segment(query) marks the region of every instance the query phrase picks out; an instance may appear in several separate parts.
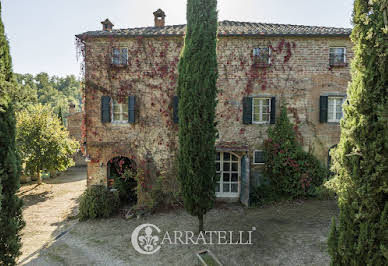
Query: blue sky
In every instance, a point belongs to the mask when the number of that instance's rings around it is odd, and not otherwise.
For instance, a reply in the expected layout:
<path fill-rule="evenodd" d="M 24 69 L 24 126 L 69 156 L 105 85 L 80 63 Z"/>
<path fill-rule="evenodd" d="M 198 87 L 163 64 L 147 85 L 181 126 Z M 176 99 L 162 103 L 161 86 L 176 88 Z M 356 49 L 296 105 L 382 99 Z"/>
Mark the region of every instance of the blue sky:
<path fill-rule="evenodd" d="M 166 14 L 166 24 L 185 24 L 186 1 L 180 0 L 83 0 L 0 0 L 2 4 L 2 18 L 5 25 L 5 31 L 10 42 L 14 68 L 14 72 L 21 73 L 32 73 L 47 72 L 52 75 L 63 76 L 69 74 L 79 75 L 79 64 L 76 59 L 74 40 L 74 35 L 90 30 L 97 30 L 101 28 L 101 21 L 108 18 L 115 24 L 115 28 L 124 28 L 153 25 L 153 12 L 159 8 L 163 9 Z M 350 22 L 353 4 L 353 0 L 269 0 L 218 0 L 219 20 L 231 20 L 255 22 L 262 22 L 343 27 L 352 27 Z"/>

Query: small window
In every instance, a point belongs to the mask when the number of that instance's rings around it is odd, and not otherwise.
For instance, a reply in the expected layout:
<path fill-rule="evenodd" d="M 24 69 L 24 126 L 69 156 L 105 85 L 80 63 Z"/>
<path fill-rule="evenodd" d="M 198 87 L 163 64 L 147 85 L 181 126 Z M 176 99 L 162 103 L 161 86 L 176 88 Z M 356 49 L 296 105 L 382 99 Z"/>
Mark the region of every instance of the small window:
<path fill-rule="evenodd" d="M 344 101 L 344 97 L 328 97 L 328 112 L 327 121 L 330 122 L 339 122 L 343 116 L 343 114 L 342 105 Z"/>
<path fill-rule="evenodd" d="M 255 124 L 265 124 L 270 123 L 271 105 L 271 99 L 269 98 L 253 98 L 252 101 L 252 123 Z"/>
<path fill-rule="evenodd" d="M 121 123 L 128 123 L 128 100 L 126 97 L 123 101 L 119 102 L 117 100 L 113 100 L 112 103 L 112 111 L 113 109 L 112 116 L 112 122 Z"/>
<path fill-rule="evenodd" d="M 261 48 L 255 48 L 253 49 L 253 53 L 254 63 L 255 63 L 261 66 L 267 66 L 271 64 L 271 60 L 270 55 L 271 55 L 271 51 L 269 47 L 265 47 Z"/>
<path fill-rule="evenodd" d="M 128 49 L 126 48 L 119 48 L 115 47 L 117 48 L 113 48 L 112 53 L 112 64 L 115 65 L 127 65 L 128 61 Z"/>
<path fill-rule="evenodd" d="M 263 150 L 255 150 L 253 154 L 253 163 L 256 164 L 264 164 L 266 162 L 265 153 Z"/>
<path fill-rule="evenodd" d="M 330 49 L 330 53 L 329 60 L 330 66 L 342 66 L 346 64 L 346 48 L 342 47 L 331 47 Z"/>

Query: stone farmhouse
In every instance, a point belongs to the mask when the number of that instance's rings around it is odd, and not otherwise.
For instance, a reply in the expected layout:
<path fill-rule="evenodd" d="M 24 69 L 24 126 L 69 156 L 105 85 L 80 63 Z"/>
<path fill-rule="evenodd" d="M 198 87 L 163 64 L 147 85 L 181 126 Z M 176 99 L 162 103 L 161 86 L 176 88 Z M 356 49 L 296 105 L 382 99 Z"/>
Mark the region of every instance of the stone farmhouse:
<path fill-rule="evenodd" d="M 222 21 L 219 22 L 217 52 L 219 70 L 217 117 L 219 136 L 217 143 L 217 171 L 219 178 L 216 190 L 217 197 L 239 200 L 248 205 L 250 187 L 259 185 L 263 180 L 262 172 L 265 161 L 263 150 L 263 142 L 266 138 L 267 129 L 275 123 L 281 105 L 286 105 L 300 141 L 305 149 L 316 155 L 322 162 L 327 163 L 329 149 L 338 143 L 340 134 L 339 122 L 342 117 L 342 104 L 346 96 L 347 85 L 350 80 L 350 62 L 353 56 L 350 38 L 351 29 L 327 27 Z M 177 131 L 178 125 L 177 107 L 179 100 L 176 96 L 177 66 L 184 41 L 185 25 L 165 25 L 165 13 L 159 9 L 154 14 L 154 26 L 139 28 L 115 29 L 108 19 L 102 22 L 102 30 L 84 32 L 76 36 L 84 61 L 85 78 L 84 105 L 85 115 L 82 128 L 84 151 L 88 158 L 87 184 L 108 184 L 112 173 L 111 165 L 114 158 L 126 158 L 126 163 L 143 167 L 150 174 L 149 180 L 172 167 L 178 145 Z"/>

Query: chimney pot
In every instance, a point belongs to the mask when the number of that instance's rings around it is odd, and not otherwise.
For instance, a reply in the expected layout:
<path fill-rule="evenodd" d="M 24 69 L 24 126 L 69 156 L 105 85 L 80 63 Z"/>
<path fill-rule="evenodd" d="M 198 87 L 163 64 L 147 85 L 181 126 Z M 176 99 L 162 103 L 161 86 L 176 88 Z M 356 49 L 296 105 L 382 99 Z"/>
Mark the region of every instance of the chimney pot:
<path fill-rule="evenodd" d="M 103 25 L 103 29 L 101 30 L 106 31 L 110 31 L 108 32 L 112 31 L 114 24 L 108 19 L 105 20 L 100 23 Z"/>
<path fill-rule="evenodd" d="M 165 25 L 165 19 L 166 15 L 165 15 L 164 11 L 163 11 L 159 8 L 157 11 L 153 12 L 154 16 L 154 19 L 155 27 L 164 27 Z"/>

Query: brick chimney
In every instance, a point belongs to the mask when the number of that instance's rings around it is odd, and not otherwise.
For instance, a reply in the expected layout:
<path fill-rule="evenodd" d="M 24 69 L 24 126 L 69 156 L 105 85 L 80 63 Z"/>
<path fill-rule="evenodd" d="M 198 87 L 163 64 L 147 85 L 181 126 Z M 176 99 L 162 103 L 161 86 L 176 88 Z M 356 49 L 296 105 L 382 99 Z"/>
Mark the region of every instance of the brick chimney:
<path fill-rule="evenodd" d="M 154 16 L 155 27 L 164 27 L 165 25 L 165 19 L 166 15 L 165 15 L 164 11 L 163 11 L 159 8 L 157 11 L 153 12 Z"/>
<path fill-rule="evenodd" d="M 103 29 L 101 30 L 106 31 L 110 31 L 108 32 L 112 31 L 114 24 L 112 22 L 111 23 L 109 19 L 107 19 L 101 22 L 102 26 L 103 24 Z"/>

